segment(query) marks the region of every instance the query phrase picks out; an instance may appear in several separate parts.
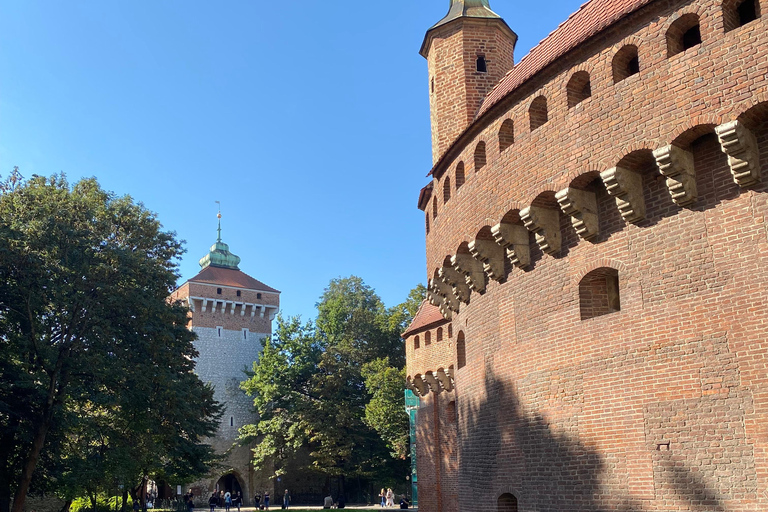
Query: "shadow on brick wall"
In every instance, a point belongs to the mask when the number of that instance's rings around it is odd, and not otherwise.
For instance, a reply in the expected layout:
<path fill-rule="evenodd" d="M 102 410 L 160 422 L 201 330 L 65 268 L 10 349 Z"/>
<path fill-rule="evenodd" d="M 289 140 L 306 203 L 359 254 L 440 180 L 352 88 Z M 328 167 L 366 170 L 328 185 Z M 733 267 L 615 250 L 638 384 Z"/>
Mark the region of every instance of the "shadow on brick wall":
<path fill-rule="evenodd" d="M 550 422 L 535 411 L 523 411 L 512 385 L 496 378 L 491 369 L 486 369 L 484 400 L 471 404 L 462 404 L 459 422 L 459 440 L 462 456 L 459 462 L 459 511 L 495 510 L 497 497 L 505 492 L 517 496 L 520 510 L 540 512 L 616 511 L 637 512 L 648 510 L 654 490 L 642 500 L 628 494 L 628 478 L 624 462 L 601 454 L 578 438 L 578 417 L 565 414 Z M 690 468 L 680 464 L 672 464 L 658 472 L 663 481 L 655 484 L 665 490 L 662 497 L 656 488 L 655 500 L 663 499 L 668 508 L 703 512 L 726 511 L 724 504 L 717 499 L 717 492 L 712 489 Z M 613 451 L 608 446 L 605 452 Z"/>

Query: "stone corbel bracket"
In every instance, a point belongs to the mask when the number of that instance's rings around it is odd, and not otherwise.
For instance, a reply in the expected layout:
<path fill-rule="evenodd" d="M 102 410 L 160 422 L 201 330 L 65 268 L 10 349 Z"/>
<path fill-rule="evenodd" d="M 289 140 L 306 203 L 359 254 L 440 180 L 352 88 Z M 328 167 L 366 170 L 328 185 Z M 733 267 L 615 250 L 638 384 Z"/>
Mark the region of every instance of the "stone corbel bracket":
<path fill-rule="evenodd" d="M 666 185 L 674 202 L 680 206 L 684 206 L 689 205 L 695 202 L 697 198 L 697 188 L 695 178 L 695 171 L 693 157 L 692 153 L 673 145 L 669 145 L 652 151 L 659 169 L 662 175 L 666 176 Z"/>
<path fill-rule="evenodd" d="M 520 216 L 523 221 L 526 228 L 534 234 L 537 243 L 543 252 L 554 256 L 560 252 L 562 244 L 562 239 L 560 231 L 559 212 L 557 210 L 535 206 L 530 206 L 520 211 Z"/>
<path fill-rule="evenodd" d="M 463 275 L 467 284 L 471 290 L 481 294 L 485 293 L 486 289 L 486 279 L 482 263 L 470 254 L 460 253 L 451 257 L 451 262 L 455 270 Z"/>
<path fill-rule="evenodd" d="M 735 182 L 742 187 L 750 186 L 761 181 L 761 173 L 759 161 L 759 152 L 755 135 L 737 120 L 720 125 L 715 128 L 722 150 L 728 157 L 728 163 Z"/>
<path fill-rule="evenodd" d="M 455 270 L 453 267 L 444 266 L 438 270 L 438 275 L 441 280 L 452 287 L 455 296 L 462 302 L 469 303 L 471 291 L 464 278 L 464 275 Z"/>
<path fill-rule="evenodd" d="M 451 320 L 452 316 L 451 310 L 447 307 L 445 298 L 429 289 L 428 289 L 426 293 L 426 297 L 428 302 L 433 305 L 437 307 L 445 319 Z"/>
<path fill-rule="evenodd" d="M 453 380 L 451 376 L 447 374 L 445 370 L 441 368 L 437 372 L 437 379 L 440 383 L 443 390 L 450 392 L 453 390 Z"/>
<path fill-rule="evenodd" d="M 436 393 L 440 393 L 441 389 L 438 381 L 434 375 L 430 372 L 426 372 L 423 378 L 428 385 L 430 389 Z"/>
<path fill-rule="evenodd" d="M 445 305 L 452 311 L 459 312 L 460 302 L 454 293 L 452 286 L 439 279 L 431 279 L 429 282 L 432 290 L 439 295 L 445 298 Z"/>
<path fill-rule="evenodd" d="M 646 209 L 642 184 L 642 176 L 638 173 L 619 167 L 615 167 L 602 172 L 600 175 L 609 195 L 614 197 L 618 208 L 624 220 L 630 223 L 636 223 L 644 219 L 646 214 Z"/>
<path fill-rule="evenodd" d="M 412 380 L 412 384 L 415 389 L 420 396 L 426 396 L 429 392 L 429 388 L 428 384 L 424 381 L 420 375 L 416 375 Z"/>
<path fill-rule="evenodd" d="M 571 218 L 571 222 L 577 234 L 585 240 L 590 240 L 596 237 L 599 233 L 599 223 L 596 194 L 592 192 L 568 187 L 558 192 L 555 196 L 563 212 Z"/>
<path fill-rule="evenodd" d="M 504 248 L 499 245 L 493 240 L 478 239 L 468 244 L 470 254 L 483 264 L 483 268 L 486 274 L 492 279 L 498 282 L 502 283 L 506 281 L 506 275 L 504 269 L 504 261 L 505 253 Z"/>
<path fill-rule="evenodd" d="M 529 233 L 525 226 L 507 223 L 500 223 L 490 228 L 497 244 L 506 249 L 506 255 L 512 264 L 520 268 L 525 269 L 529 267 L 531 262 L 529 239 Z"/>

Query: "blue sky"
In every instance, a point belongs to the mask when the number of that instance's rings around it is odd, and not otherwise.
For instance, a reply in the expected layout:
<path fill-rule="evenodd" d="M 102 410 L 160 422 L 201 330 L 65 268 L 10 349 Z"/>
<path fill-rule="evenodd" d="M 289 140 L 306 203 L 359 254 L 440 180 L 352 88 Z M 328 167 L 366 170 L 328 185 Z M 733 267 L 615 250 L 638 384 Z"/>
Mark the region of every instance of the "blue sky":
<path fill-rule="evenodd" d="M 403 301 L 411 288 L 425 279 L 423 215 L 415 206 L 431 163 L 426 61 L 417 54 L 426 29 L 447 13 L 446 0 L 364 1 L 339 0 L 223 1 L 172 0 L 110 1 L 0 0 L 0 175 L 5 176 L 17 164 L 23 175 L 65 173 L 71 181 L 94 175 L 107 190 L 130 195 L 156 213 L 166 229 L 175 231 L 188 248 L 180 267 L 184 280 L 200 271 L 197 262 L 216 239 L 216 199 L 222 202 L 223 238 L 242 259 L 241 270 L 282 291 L 283 313 L 314 317 L 314 305 L 331 278 L 356 274 L 373 286 L 389 307 Z M 514 58 L 518 60 L 581 5 L 579 0 L 536 2 L 492 0 L 491 5 L 520 36 Z"/>

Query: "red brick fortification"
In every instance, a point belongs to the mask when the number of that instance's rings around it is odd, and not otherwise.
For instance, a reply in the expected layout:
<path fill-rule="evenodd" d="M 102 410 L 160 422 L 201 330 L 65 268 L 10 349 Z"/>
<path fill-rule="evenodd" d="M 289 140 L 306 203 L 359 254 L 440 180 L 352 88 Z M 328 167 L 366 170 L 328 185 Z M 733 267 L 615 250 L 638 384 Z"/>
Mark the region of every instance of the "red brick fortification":
<path fill-rule="evenodd" d="M 754 2 L 755 20 L 749 21 L 749 9 L 732 1 L 669 2 L 633 0 L 594 0 L 581 9 L 511 71 L 485 97 L 467 122 L 455 119 L 455 109 L 431 102 L 433 127 L 457 123 L 456 135 L 446 144 L 437 139 L 432 183 L 423 189 L 418 203 L 425 212 L 429 299 L 405 335 L 409 384 L 422 398 L 417 429 L 419 508 L 423 511 L 674 511 L 768 511 L 768 220 L 768 15 L 768 1 Z M 444 84 L 440 62 L 427 48 L 431 79 Z M 562 32 L 581 33 L 580 40 Z"/>

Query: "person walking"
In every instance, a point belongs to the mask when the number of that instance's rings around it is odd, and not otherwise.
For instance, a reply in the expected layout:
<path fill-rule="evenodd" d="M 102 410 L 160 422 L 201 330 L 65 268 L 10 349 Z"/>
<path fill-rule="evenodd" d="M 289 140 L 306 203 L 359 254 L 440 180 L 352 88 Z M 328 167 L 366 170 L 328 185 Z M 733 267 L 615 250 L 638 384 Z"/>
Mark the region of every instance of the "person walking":
<path fill-rule="evenodd" d="M 243 500 L 242 494 L 239 490 L 235 496 L 234 496 L 232 501 L 233 505 L 236 505 L 237 507 L 238 512 L 240 512 L 241 507 Z"/>
<path fill-rule="evenodd" d="M 260 505 L 262 497 L 260 493 L 257 492 L 254 497 L 254 501 L 255 507 L 256 510 L 260 510 Z"/>
<path fill-rule="evenodd" d="M 380 504 L 381 508 L 385 507 L 386 501 L 386 493 L 384 488 L 382 488 L 379 495 L 380 500 Z"/>
<path fill-rule="evenodd" d="M 283 497 L 283 501 L 282 508 L 284 509 L 288 509 L 289 507 L 290 501 L 291 501 L 288 489 L 285 489 Z"/>
<path fill-rule="evenodd" d="M 388 488 L 386 494 L 386 506 L 389 507 L 394 507 L 394 494 L 391 488 Z"/>
<path fill-rule="evenodd" d="M 210 512 L 215 512 L 215 508 L 218 502 L 217 493 L 213 492 L 215 493 L 212 493 L 209 499 L 209 502 Z"/>
<path fill-rule="evenodd" d="M 268 490 L 264 492 L 264 498 L 263 496 L 265 508 L 267 510 L 269 510 L 270 495 Z"/>
<path fill-rule="evenodd" d="M 187 497 L 187 498 L 186 502 L 187 512 L 194 512 L 194 506 L 193 495 L 190 493 Z"/>
<path fill-rule="evenodd" d="M 232 504 L 232 499 L 231 494 L 228 490 L 224 495 L 224 504 L 225 510 L 226 512 L 230 512 L 230 508 Z"/>

